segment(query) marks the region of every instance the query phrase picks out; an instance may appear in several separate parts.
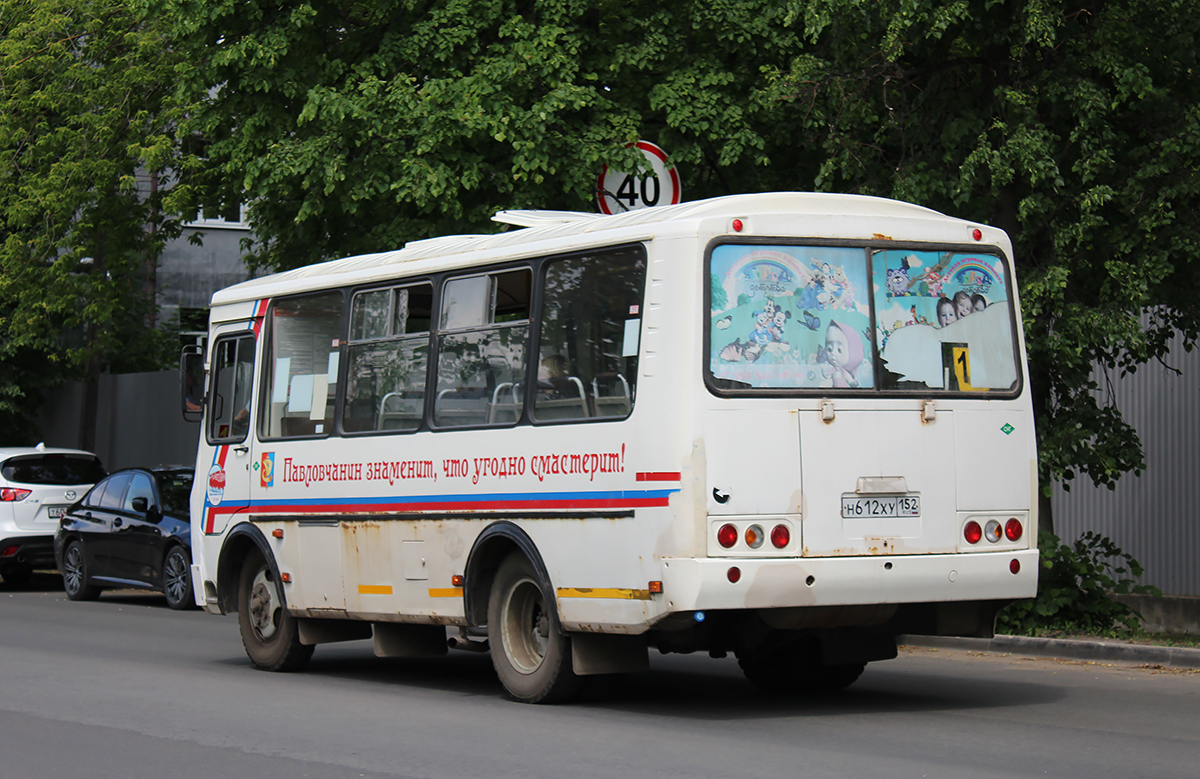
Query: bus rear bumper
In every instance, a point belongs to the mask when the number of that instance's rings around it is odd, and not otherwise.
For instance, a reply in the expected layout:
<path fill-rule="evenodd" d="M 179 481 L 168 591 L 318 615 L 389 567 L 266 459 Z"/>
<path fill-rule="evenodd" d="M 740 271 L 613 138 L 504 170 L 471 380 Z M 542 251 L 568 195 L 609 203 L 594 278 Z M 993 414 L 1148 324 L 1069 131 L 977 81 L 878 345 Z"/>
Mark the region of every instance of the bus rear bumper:
<path fill-rule="evenodd" d="M 1037 592 L 1038 550 L 1030 549 L 991 553 L 907 555 L 866 557 L 778 559 L 704 558 L 700 559 L 664 559 L 662 598 L 668 612 L 933 602 L 972 601 L 994 601 L 1033 597 Z M 738 568 L 737 581 L 729 572 Z"/>

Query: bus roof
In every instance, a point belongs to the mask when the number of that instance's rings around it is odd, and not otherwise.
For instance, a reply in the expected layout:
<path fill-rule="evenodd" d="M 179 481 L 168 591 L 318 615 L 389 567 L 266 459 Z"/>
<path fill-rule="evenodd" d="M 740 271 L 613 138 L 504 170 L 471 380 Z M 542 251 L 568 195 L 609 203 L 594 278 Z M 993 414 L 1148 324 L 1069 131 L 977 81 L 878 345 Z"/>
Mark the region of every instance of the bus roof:
<path fill-rule="evenodd" d="M 924 207 L 885 198 L 846 194 L 785 192 L 741 194 L 607 215 L 581 212 L 515 210 L 498 212 L 493 221 L 523 228 L 501 233 L 444 236 L 410 242 L 400 249 L 333 260 L 254 279 L 218 291 L 212 298 L 213 307 L 302 292 L 383 281 L 401 275 L 414 275 L 476 264 L 496 263 L 546 252 L 568 252 L 583 247 L 646 240 L 662 232 L 686 229 L 685 223 L 703 219 L 744 217 L 765 214 L 791 214 L 798 217 L 819 216 L 892 218 L 970 224 Z"/>

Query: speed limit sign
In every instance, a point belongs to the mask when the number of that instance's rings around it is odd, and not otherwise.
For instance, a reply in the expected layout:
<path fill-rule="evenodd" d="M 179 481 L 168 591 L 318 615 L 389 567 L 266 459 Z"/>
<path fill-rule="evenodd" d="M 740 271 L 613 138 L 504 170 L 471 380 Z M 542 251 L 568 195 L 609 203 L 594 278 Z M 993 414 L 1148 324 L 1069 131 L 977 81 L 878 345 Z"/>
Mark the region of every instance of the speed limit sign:
<path fill-rule="evenodd" d="M 671 205 L 681 202 L 681 190 L 678 172 L 674 167 L 666 168 L 666 151 L 651 142 L 639 141 L 635 145 L 648 160 L 650 170 L 643 176 L 612 170 L 605 166 L 598 180 L 598 202 L 600 210 L 605 214 L 612 214 L 660 205 Z"/>

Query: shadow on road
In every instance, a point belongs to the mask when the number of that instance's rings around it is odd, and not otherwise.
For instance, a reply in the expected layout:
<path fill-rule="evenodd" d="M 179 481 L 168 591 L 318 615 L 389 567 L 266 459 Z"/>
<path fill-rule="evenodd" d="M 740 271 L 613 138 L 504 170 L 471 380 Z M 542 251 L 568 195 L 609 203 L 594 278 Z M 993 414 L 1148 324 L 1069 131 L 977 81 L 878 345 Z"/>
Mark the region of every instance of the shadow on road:
<path fill-rule="evenodd" d="M 944 660 L 940 670 L 936 660 L 905 658 L 871 665 L 855 685 L 840 693 L 787 696 L 762 692 L 745 680 L 733 659 L 716 660 L 699 656 L 652 656 L 649 673 L 590 677 L 580 698 L 568 707 L 710 721 L 724 721 L 779 717 L 818 717 L 994 709 L 1055 702 L 1065 694 L 1055 686 L 1022 682 L 1005 675 L 984 678 L 972 673 L 972 660 Z M 320 646 L 304 673 L 402 688 L 409 687 L 468 696 L 505 697 L 488 655 L 456 652 L 437 658 L 375 658 L 368 641 Z M 223 662 L 243 664 L 233 658 Z"/>

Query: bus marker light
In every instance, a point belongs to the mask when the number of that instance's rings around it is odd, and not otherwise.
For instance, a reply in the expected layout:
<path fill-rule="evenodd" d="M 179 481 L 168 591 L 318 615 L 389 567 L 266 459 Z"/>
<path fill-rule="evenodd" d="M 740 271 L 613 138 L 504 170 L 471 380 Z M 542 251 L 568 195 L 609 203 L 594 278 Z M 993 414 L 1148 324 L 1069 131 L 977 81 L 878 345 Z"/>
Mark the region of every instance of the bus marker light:
<path fill-rule="evenodd" d="M 1015 575 L 1019 573 L 1021 567 L 1019 560 L 1014 558 L 1010 562 L 1009 568 L 1011 573 Z"/>
<path fill-rule="evenodd" d="M 985 534 L 988 541 L 992 543 L 996 543 L 1000 540 L 1002 533 L 1000 523 L 995 520 L 989 520 L 985 529 Z"/>
<path fill-rule="evenodd" d="M 652 594 L 661 594 L 663 591 L 663 585 L 662 581 L 650 581 L 648 584 L 648 591 Z"/>
<path fill-rule="evenodd" d="M 744 224 L 742 220 L 738 219 L 734 219 L 732 222 L 732 227 L 735 232 L 741 232 L 744 228 Z"/>
<path fill-rule="evenodd" d="M 287 572 L 282 572 L 280 576 L 281 581 L 285 583 L 291 583 L 291 575 Z"/>
<path fill-rule="evenodd" d="M 782 549 L 790 543 L 790 529 L 785 525 L 781 524 L 776 526 L 772 529 L 771 536 L 771 541 L 774 547 Z"/>
<path fill-rule="evenodd" d="M 284 535 L 283 530 L 279 528 L 272 530 L 272 536 L 277 539 L 282 539 Z"/>
<path fill-rule="evenodd" d="M 465 577 L 460 574 L 456 574 L 451 576 L 451 582 L 452 586 L 457 587 L 461 587 L 464 585 Z"/>
<path fill-rule="evenodd" d="M 964 532 L 965 540 L 970 544 L 976 544 L 982 539 L 982 527 L 975 521 L 969 521 L 965 527 Z"/>
<path fill-rule="evenodd" d="M 738 532 L 736 527 L 732 524 L 727 523 L 718 530 L 717 539 L 720 545 L 726 549 L 731 548 L 736 544 L 738 537 Z"/>
<path fill-rule="evenodd" d="M 756 524 L 749 527 L 745 533 L 745 539 L 748 546 L 753 549 L 757 549 L 761 547 L 765 538 L 765 534 L 761 526 Z"/>
<path fill-rule="evenodd" d="M 982 241 L 982 231 L 976 227 L 972 232 L 972 236 L 975 241 Z"/>
<path fill-rule="evenodd" d="M 727 575 L 728 580 L 732 583 L 737 583 L 741 577 L 741 572 L 739 568 L 735 566 L 728 568 Z"/>
<path fill-rule="evenodd" d="M 1017 541 L 1023 536 L 1023 528 L 1019 520 L 1015 518 L 1010 518 L 1005 524 L 1005 534 L 1009 541 Z"/>

